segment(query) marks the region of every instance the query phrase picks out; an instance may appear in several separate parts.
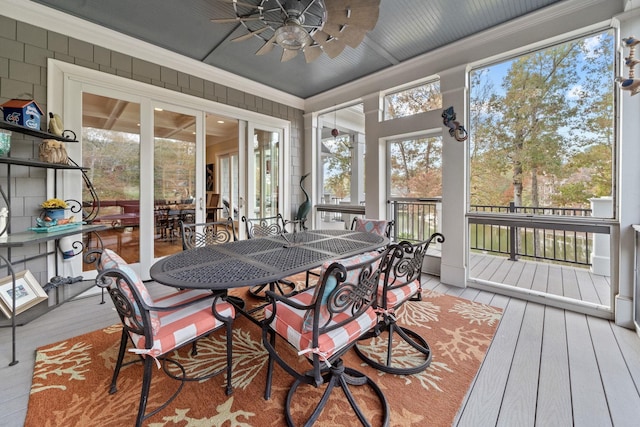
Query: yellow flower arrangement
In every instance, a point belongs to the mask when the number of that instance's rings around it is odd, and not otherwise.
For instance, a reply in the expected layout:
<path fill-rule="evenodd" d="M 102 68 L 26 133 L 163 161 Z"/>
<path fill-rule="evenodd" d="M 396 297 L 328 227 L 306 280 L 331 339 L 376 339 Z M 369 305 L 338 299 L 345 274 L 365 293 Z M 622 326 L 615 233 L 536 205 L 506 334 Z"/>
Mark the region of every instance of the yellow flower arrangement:
<path fill-rule="evenodd" d="M 41 207 L 44 209 L 64 209 L 69 208 L 67 204 L 64 200 L 56 198 L 51 198 L 42 203 Z"/>

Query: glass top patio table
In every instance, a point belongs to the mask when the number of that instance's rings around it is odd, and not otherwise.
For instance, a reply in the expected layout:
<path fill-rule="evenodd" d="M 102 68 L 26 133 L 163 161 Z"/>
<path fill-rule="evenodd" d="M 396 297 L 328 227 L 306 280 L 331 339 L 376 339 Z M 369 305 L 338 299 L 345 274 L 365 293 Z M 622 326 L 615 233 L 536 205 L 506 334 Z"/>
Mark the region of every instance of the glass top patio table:
<path fill-rule="evenodd" d="M 161 259 L 150 268 L 150 275 L 153 280 L 163 284 L 180 288 L 220 290 L 274 282 L 283 278 L 321 266 L 326 261 L 343 258 L 378 249 L 388 244 L 389 240 L 385 237 L 371 233 L 345 230 L 311 230 L 295 233 L 238 241 L 186 250 Z"/>

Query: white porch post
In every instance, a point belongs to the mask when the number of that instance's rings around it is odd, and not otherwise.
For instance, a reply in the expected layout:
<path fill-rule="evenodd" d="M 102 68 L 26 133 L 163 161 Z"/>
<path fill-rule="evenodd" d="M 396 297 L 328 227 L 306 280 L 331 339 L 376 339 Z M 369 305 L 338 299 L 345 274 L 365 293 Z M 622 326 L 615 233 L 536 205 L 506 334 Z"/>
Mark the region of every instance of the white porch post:
<path fill-rule="evenodd" d="M 597 275 L 610 276 L 611 272 L 610 263 L 610 236 L 605 234 L 594 234 L 593 248 L 591 255 L 591 272 Z M 613 218 L 613 197 L 602 197 L 600 198 L 594 198 L 590 199 L 592 216 L 596 218 Z"/>

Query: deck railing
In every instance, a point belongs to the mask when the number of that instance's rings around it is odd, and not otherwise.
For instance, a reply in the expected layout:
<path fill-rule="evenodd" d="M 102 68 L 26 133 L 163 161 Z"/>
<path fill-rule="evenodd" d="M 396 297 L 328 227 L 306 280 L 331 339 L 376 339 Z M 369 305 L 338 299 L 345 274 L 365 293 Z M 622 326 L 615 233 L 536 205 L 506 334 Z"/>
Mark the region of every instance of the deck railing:
<path fill-rule="evenodd" d="M 392 232 L 393 240 L 397 241 L 401 240 L 418 241 L 426 240 L 432 233 L 440 231 L 441 215 L 441 198 L 430 198 L 426 199 L 394 199 L 389 201 L 391 211 L 390 216 L 395 222 Z"/>
<path fill-rule="evenodd" d="M 545 226 L 539 223 L 532 226 L 523 226 L 516 221 L 512 223 L 494 224 L 472 220 L 470 222 L 470 246 L 472 250 L 495 253 L 506 254 L 512 261 L 521 258 L 541 259 L 581 265 L 591 265 L 591 255 L 593 248 L 593 231 L 588 228 L 556 225 Z M 507 206 L 472 205 L 471 210 L 475 212 L 482 212 L 575 217 L 591 217 L 591 209 L 577 208 L 535 207 L 521 207 L 511 203 Z"/>
<path fill-rule="evenodd" d="M 506 254 L 512 261 L 519 258 L 540 259 L 591 266 L 591 256 L 593 249 L 594 231 L 598 231 L 598 227 L 581 226 L 557 224 L 546 225 L 541 222 L 531 222 L 531 225 L 517 220 L 504 220 L 493 223 L 489 220 L 483 221 L 470 219 L 470 249 L 479 252 Z M 389 201 L 391 218 L 395 220 L 393 235 L 394 239 L 419 241 L 428 238 L 433 232 L 441 231 L 441 197 L 430 199 L 396 199 Z M 509 206 L 471 205 L 471 211 L 484 213 L 540 215 L 574 217 L 588 217 L 592 215 L 591 209 L 547 207 L 517 207 L 512 202 Z"/>
<path fill-rule="evenodd" d="M 470 206 L 469 225 L 470 250 L 478 252 L 504 254 L 514 261 L 520 258 L 544 260 L 590 266 L 596 234 L 608 234 L 609 230 L 607 226 L 576 221 L 575 217 L 593 217 L 592 209 L 547 207 L 519 207 L 512 203 L 506 206 L 486 205 L 474 205 Z M 396 222 L 392 230 L 392 240 L 421 241 L 427 239 L 432 233 L 441 231 L 441 198 L 395 198 L 389 201 L 389 217 Z M 348 205 L 317 205 L 322 214 L 339 215 L 348 214 L 349 218 L 353 215 L 362 215 L 362 213 L 351 211 L 354 206 Z M 477 213 L 481 214 L 492 213 L 501 219 L 473 216 Z M 559 218 L 566 218 L 566 221 L 547 221 L 539 218 Z"/>

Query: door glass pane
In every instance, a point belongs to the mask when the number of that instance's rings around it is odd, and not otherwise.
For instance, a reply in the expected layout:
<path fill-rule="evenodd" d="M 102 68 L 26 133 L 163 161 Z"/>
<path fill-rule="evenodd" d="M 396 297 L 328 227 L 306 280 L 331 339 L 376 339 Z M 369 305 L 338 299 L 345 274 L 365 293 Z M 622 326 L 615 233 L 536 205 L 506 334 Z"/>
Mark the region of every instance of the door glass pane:
<path fill-rule="evenodd" d="M 110 228 L 100 233 L 104 246 L 117 252 L 129 263 L 139 262 L 139 252 L 140 140 L 139 130 L 140 116 L 140 104 L 83 92 L 82 157 L 82 165 L 88 168 L 87 174 L 94 186 L 100 201 L 99 214 L 94 222 L 106 225 Z M 91 196 L 85 188 L 82 199 L 90 202 Z"/>
<path fill-rule="evenodd" d="M 197 119 L 193 116 L 164 110 L 156 109 L 154 113 L 154 198 L 155 226 L 154 253 L 155 257 L 165 256 L 182 250 L 179 221 L 195 222 L 195 176 L 196 154 L 195 125 Z"/>
<path fill-rule="evenodd" d="M 238 154 L 235 153 L 220 156 L 220 188 L 223 210 L 222 218 L 225 219 L 231 217 L 236 221 L 238 221 L 238 213 L 237 202 L 239 195 L 238 191 L 239 187 L 238 182 Z"/>
<path fill-rule="evenodd" d="M 277 132 L 256 129 L 253 136 L 254 174 L 254 194 L 248 196 L 252 198 L 253 206 L 253 210 L 248 212 L 249 217 L 262 217 L 275 216 L 279 211 L 278 206 L 279 192 L 279 133 Z"/>

